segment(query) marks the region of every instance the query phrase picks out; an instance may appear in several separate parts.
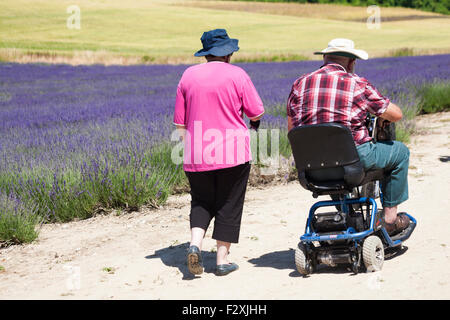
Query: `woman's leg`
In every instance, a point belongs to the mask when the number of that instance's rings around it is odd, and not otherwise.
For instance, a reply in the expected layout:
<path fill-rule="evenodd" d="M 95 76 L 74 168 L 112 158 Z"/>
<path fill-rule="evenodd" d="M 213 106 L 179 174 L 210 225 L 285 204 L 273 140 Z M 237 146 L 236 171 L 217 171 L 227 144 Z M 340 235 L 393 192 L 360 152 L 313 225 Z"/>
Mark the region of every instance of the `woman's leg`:
<path fill-rule="evenodd" d="M 217 241 L 217 265 L 228 264 L 228 254 L 231 243 L 238 243 L 239 237 L 242 214 L 247 184 L 250 170 L 250 163 L 245 163 L 235 167 L 218 170 L 216 185 L 216 214 L 212 238 Z"/>
<path fill-rule="evenodd" d="M 211 220 L 215 216 L 214 201 L 214 193 L 215 177 L 208 172 L 186 172 L 191 188 L 191 209 L 190 216 L 191 238 L 190 246 L 187 255 L 187 262 L 188 270 L 193 274 L 198 275 L 203 273 L 203 264 L 201 252 L 202 242 Z"/>
<path fill-rule="evenodd" d="M 191 188 L 191 208 L 190 217 L 191 239 L 190 246 L 194 245 L 201 249 L 202 247 L 202 241 L 210 223 L 215 214 L 214 192 L 215 180 L 213 175 L 209 172 L 186 172 Z"/>
<path fill-rule="evenodd" d="M 228 258 L 229 249 L 231 245 L 231 243 L 229 242 L 225 242 L 218 240 L 217 241 L 217 254 L 216 261 L 217 265 L 226 264 L 228 264 L 229 263 Z"/>
<path fill-rule="evenodd" d="M 201 252 L 202 248 L 202 242 L 206 232 L 206 230 L 202 228 L 198 227 L 194 227 L 192 228 L 191 229 L 191 237 L 190 246 L 197 246 L 200 250 Z"/>

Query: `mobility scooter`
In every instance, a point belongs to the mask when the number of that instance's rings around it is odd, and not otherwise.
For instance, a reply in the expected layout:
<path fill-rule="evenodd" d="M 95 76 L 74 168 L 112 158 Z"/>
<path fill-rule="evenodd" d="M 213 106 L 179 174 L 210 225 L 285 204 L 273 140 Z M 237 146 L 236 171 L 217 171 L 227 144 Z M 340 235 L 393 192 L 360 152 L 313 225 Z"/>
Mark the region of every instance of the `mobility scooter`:
<path fill-rule="evenodd" d="M 385 255 L 385 249 L 401 247 L 402 243 L 410 237 L 416 225 L 416 219 L 404 212 L 411 220 L 410 225 L 400 233 L 390 236 L 383 225 L 382 209 L 378 209 L 376 198 L 383 202 L 379 186 L 387 174 L 383 170 L 365 171 L 360 161 L 351 132 L 347 127 L 336 123 L 323 124 L 298 126 L 289 131 L 288 136 L 298 174 L 299 181 L 302 187 L 312 192 L 314 198 L 325 195 L 331 196 L 332 200 L 318 201 L 310 209 L 306 224 L 306 228 L 295 251 L 295 262 L 298 272 L 305 276 L 314 272 L 319 264 L 324 264 L 329 266 L 348 265 L 355 274 L 362 270 L 369 272 L 381 270 Z M 385 126 L 377 125 L 378 118 L 368 116 L 366 125 L 374 140 L 392 140 L 395 129 L 392 124 Z M 325 208 L 328 212 L 320 212 Z"/>

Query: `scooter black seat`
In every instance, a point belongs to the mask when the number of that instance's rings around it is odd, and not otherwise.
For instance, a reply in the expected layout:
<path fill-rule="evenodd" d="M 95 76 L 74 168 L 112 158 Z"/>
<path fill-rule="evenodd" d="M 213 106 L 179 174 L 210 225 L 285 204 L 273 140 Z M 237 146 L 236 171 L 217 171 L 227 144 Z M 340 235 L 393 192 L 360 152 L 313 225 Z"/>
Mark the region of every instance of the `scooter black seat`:
<path fill-rule="evenodd" d="M 350 130 L 343 125 L 335 123 L 326 123 L 324 124 L 308 125 L 296 127 L 289 131 L 288 135 L 298 173 L 298 177 L 301 185 L 306 189 L 312 191 L 314 195 L 323 195 L 344 194 L 351 193 L 353 188 L 364 184 L 368 182 L 383 179 L 385 174 L 383 170 L 377 170 L 365 171 L 360 161 L 352 135 Z"/>

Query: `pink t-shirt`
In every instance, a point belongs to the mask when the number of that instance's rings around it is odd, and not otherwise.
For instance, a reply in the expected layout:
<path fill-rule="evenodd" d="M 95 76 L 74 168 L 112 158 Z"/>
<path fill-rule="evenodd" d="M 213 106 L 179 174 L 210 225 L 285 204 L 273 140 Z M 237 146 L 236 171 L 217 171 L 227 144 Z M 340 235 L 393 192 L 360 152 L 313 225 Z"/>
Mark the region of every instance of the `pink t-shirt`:
<path fill-rule="evenodd" d="M 184 152 L 183 167 L 185 171 L 207 171 L 236 166 L 251 160 L 250 138 L 249 131 L 243 119 L 244 114 L 251 119 L 264 113 L 263 104 L 248 74 L 240 67 L 227 63 L 214 61 L 189 67 L 184 73 L 178 85 L 173 124 L 185 126 Z"/>

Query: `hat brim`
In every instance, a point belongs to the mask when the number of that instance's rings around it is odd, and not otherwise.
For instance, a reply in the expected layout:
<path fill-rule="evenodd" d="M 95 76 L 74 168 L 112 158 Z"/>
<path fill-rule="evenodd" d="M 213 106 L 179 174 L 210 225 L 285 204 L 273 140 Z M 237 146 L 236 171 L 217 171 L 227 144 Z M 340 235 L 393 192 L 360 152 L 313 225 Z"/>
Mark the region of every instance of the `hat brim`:
<path fill-rule="evenodd" d="M 367 52 L 363 50 L 353 49 L 347 49 L 335 47 L 336 48 L 327 48 L 319 52 L 315 52 L 313 53 L 317 55 L 322 54 L 320 55 L 329 54 L 334 54 L 339 55 L 356 58 L 358 59 L 367 60 L 368 58 L 368 54 Z"/>
<path fill-rule="evenodd" d="M 209 55 L 220 57 L 226 56 L 234 52 L 239 50 L 238 43 L 238 39 L 229 39 L 229 40 L 222 44 L 222 45 L 215 47 L 213 47 L 207 50 L 203 49 L 200 50 L 195 53 L 194 56 L 199 57 Z"/>

